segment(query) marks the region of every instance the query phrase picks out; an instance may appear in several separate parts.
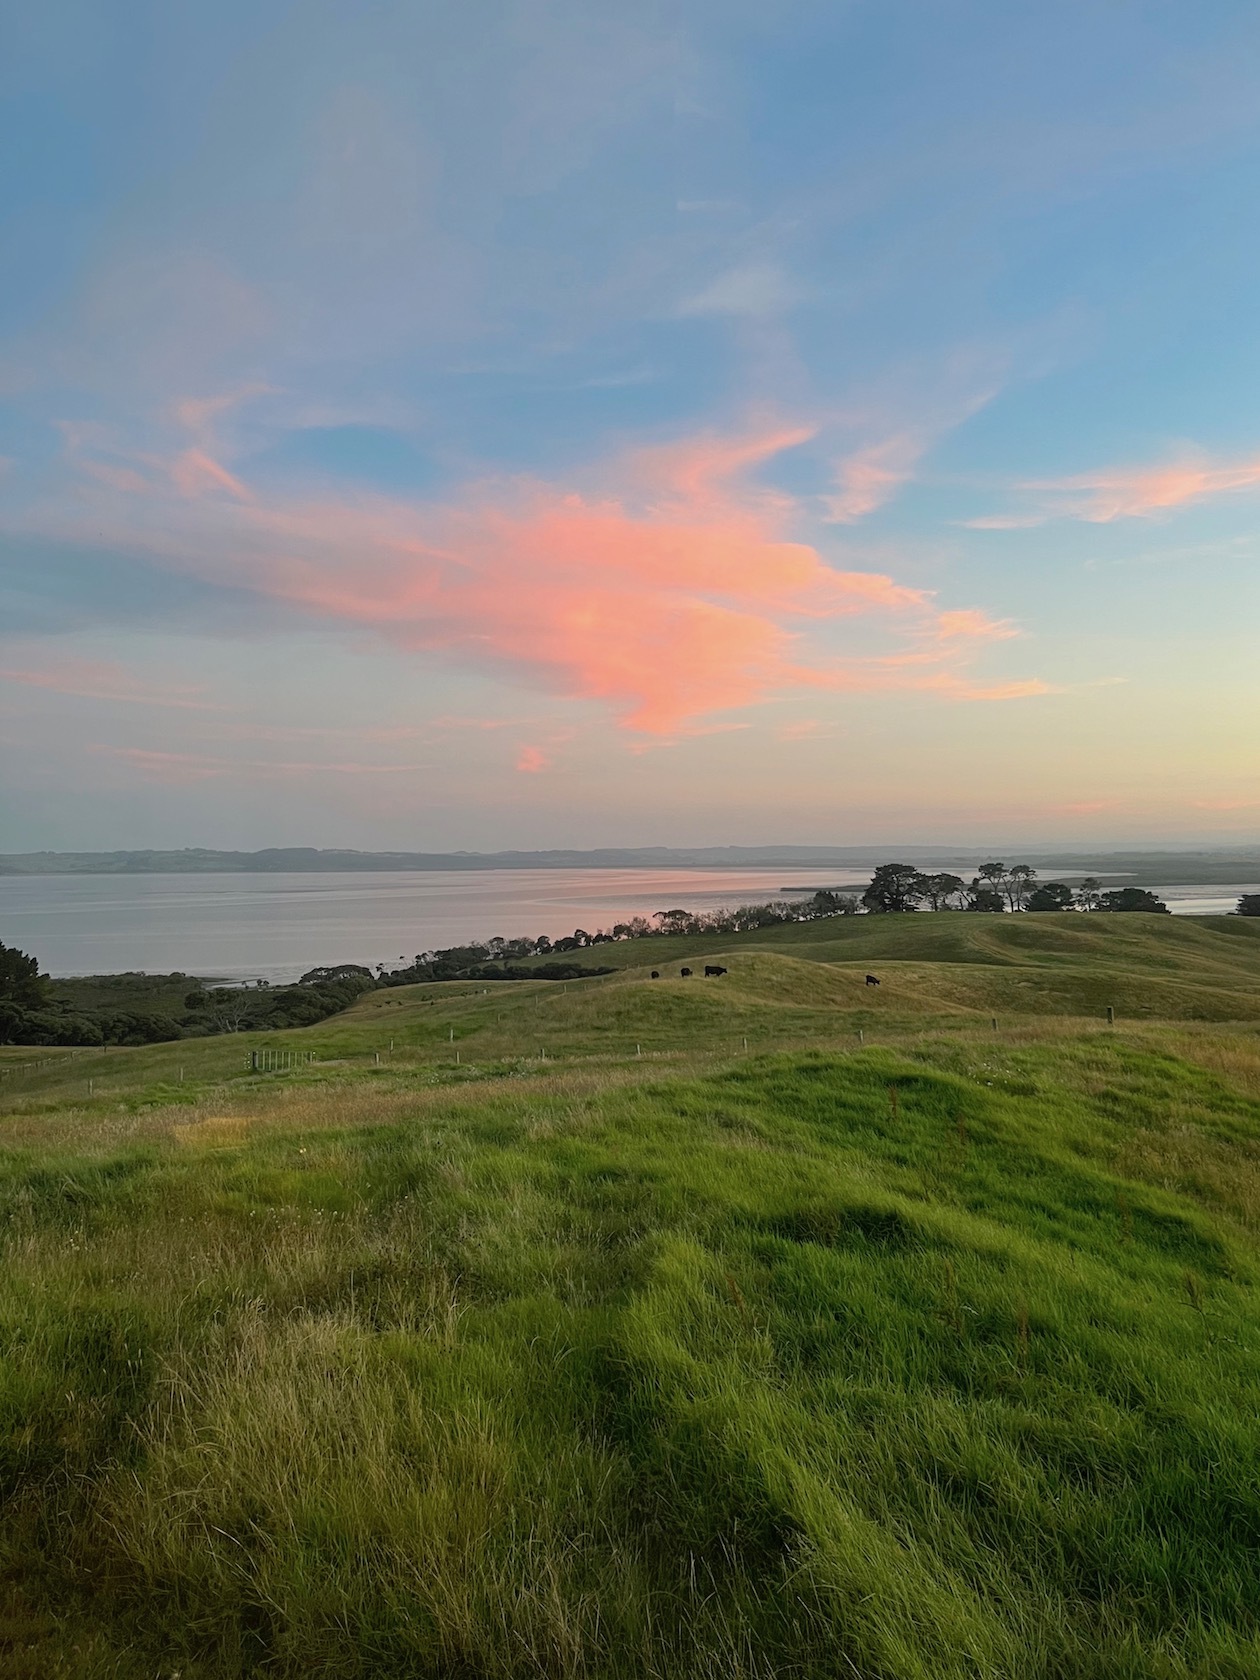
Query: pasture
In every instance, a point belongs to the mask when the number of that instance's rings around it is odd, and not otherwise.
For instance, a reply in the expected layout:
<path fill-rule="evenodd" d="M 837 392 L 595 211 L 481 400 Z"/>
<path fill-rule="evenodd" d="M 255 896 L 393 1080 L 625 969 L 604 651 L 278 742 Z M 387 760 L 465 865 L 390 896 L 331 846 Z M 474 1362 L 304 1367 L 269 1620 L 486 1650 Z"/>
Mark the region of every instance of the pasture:
<path fill-rule="evenodd" d="M 0 1673 L 26 1677 L 570 1677 L 574 1680 L 832 1680 L 1240 1680 L 1260 1674 L 1258 1238 L 1260 1234 L 1260 924 L 1220 919 L 918 914 L 600 948 L 618 972 L 588 981 L 434 985 L 376 992 L 317 1028 L 86 1053 L 0 1051 L 0 1203 L 6 1264 L 0 1282 Z M 315 1053 L 275 1072 L 249 1066 L 255 1050 Z"/>

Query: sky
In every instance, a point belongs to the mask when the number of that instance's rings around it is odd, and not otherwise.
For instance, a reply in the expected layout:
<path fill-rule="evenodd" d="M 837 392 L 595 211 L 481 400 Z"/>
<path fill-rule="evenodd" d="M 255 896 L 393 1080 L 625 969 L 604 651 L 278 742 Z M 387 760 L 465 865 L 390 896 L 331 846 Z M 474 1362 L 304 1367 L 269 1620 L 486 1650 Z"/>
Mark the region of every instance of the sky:
<path fill-rule="evenodd" d="M 474 7 L 418 0 L 46 0 L 7 10 L 0 87 L 0 850 L 296 845 L 428 849 L 667 844 L 1222 843 L 1260 838 L 1260 98 L 1260 13 L 1252 0 L 1059 0 L 1047 7 L 992 0 L 482 0 Z"/>

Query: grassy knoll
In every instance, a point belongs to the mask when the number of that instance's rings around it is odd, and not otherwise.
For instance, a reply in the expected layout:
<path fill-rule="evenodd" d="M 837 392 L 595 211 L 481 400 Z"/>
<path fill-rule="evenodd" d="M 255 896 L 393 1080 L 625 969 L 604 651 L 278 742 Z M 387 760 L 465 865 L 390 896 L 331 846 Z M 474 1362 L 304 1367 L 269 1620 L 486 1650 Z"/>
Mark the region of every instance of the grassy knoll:
<path fill-rule="evenodd" d="M 0 1082 L 0 1498 L 0 1674 L 95 1679 L 337 1676 L 868 1680 L 1240 1680 L 1260 1674 L 1257 1283 L 1260 1272 L 1260 939 L 1232 925 L 1131 918 L 911 917 L 789 929 L 670 952 L 597 981 L 418 987 L 371 996 L 312 1029 L 61 1057 Z M 289 1046 L 319 1057 L 282 1073 L 252 1071 L 250 1050 Z M 678 961 L 710 955 L 730 968 L 721 980 L 677 979 Z"/>

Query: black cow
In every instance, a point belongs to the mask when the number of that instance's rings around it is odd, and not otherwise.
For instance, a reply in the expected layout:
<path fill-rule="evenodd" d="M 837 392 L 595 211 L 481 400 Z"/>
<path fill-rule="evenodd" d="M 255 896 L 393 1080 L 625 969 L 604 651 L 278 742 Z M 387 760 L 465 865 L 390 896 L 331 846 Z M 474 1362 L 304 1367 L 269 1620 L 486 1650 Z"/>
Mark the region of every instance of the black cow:
<path fill-rule="evenodd" d="M 727 968 L 714 965 L 706 965 L 704 971 L 704 977 L 717 977 L 728 973 Z"/>
<path fill-rule="evenodd" d="M 880 980 L 873 975 L 867 974 L 865 978 L 865 984 L 868 986 L 876 986 L 880 985 Z"/>
<path fill-rule="evenodd" d="M 693 971 L 689 968 L 684 967 L 680 969 L 680 977 L 691 977 Z"/>
<path fill-rule="evenodd" d="M 654 970 L 651 973 L 650 977 L 654 980 L 660 977 L 659 972 Z"/>

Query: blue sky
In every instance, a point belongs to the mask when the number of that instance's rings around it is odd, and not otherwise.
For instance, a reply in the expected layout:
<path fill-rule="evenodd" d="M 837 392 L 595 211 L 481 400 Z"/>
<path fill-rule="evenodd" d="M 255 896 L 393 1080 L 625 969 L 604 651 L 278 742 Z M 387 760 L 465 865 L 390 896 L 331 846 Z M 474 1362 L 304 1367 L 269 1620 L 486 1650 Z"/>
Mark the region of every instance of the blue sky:
<path fill-rule="evenodd" d="M 1255 839 L 1259 833 L 1257 281 L 1260 16 L 1245 4 L 682 4 L 74 4 L 53 0 L 10 19 L 0 151 L 0 848 L 311 843 L 423 847 L 695 842 Z"/>

